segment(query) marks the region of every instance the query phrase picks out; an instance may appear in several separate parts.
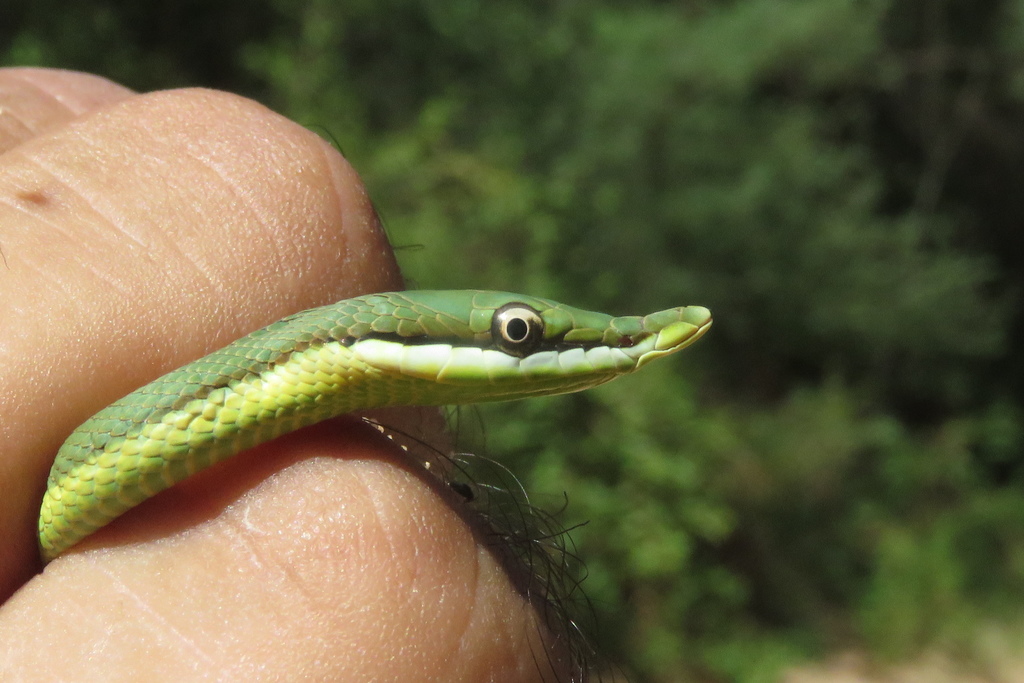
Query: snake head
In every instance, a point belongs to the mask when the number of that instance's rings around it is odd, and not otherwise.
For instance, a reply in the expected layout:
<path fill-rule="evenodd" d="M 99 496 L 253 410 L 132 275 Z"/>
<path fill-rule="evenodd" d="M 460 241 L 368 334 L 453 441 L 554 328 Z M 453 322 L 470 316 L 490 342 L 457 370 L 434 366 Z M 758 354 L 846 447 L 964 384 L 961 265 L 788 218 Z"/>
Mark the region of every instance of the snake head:
<path fill-rule="evenodd" d="M 507 399 L 576 391 L 601 384 L 694 343 L 709 329 L 713 318 L 705 307 L 689 306 L 669 309 L 644 316 L 617 317 L 573 308 L 551 300 L 508 293 L 470 290 L 458 292 L 419 291 L 365 297 L 380 315 L 389 307 L 400 312 L 405 325 L 391 325 L 395 332 L 372 334 L 353 343 L 350 350 L 365 363 L 387 373 L 431 383 L 431 390 L 416 391 L 417 397 L 437 396 L 436 403 L 457 403 Z"/>

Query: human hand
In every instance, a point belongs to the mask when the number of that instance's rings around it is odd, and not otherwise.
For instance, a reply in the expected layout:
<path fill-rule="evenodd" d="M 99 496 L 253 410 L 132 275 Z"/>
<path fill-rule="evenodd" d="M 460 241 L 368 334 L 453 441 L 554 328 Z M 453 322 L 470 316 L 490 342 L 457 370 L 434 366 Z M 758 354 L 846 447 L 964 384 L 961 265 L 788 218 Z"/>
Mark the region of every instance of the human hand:
<path fill-rule="evenodd" d="M 188 90 L 138 95 L 97 77 L 60 71 L 0 69 L 0 428 L 0 600 L 22 586 L 0 609 L 0 680 L 445 680 L 552 680 L 538 615 L 436 485 L 387 441 L 355 419 L 337 420 L 289 435 L 223 463 L 146 502 L 51 563 L 41 575 L 34 530 L 48 468 L 64 437 L 93 412 L 151 379 L 289 313 L 366 292 L 402 288 L 397 266 L 357 176 L 334 149 L 310 132 L 246 99 L 219 92 Z"/>

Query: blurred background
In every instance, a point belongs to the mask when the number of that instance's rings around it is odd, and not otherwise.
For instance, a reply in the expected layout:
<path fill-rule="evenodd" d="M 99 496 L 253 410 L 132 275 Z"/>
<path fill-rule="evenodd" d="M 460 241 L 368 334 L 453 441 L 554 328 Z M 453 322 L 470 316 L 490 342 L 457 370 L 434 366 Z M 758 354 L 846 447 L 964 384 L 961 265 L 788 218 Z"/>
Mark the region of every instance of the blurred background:
<path fill-rule="evenodd" d="M 566 527 L 590 520 L 571 535 L 586 564 L 598 647 L 634 682 L 796 681 L 795 669 L 849 657 L 877 670 L 909 662 L 946 660 L 955 680 L 1020 681 L 1024 667 L 1007 667 L 1024 649 L 1024 368 L 1020 298 L 1024 269 L 1024 4 L 1021 0 L 588 0 L 161 0 L 5 0 L 0 11 L 0 63 L 92 71 L 139 90 L 198 85 L 224 89 L 254 98 L 335 140 L 366 181 L 413 287 L 520 290 L 619 315 L 697 303 L 713 309 L 716 326 L 699 344 L 656 368 L 586 394 L 483 408 L 484 454 L 511 466 L 539 506 L 558 510 Z"/>

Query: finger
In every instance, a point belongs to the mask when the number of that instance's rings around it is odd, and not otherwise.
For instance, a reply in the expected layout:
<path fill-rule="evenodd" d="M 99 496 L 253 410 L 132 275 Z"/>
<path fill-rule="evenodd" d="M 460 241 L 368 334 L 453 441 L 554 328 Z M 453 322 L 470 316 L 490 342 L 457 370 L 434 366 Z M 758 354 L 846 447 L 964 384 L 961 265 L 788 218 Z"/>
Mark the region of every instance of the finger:
<path fill-rule="evenodd" d="M 125 679 L 172 680 L 211 678 L 232 680 L 491 681 L 569 680 L 551 670 L 534 609 L 512 588 L 504 571 L 435 490 L 396 454 L 381 455 L 378 435 L 359 423 L 325 424 L 246 454 L 259 472 L 235 484 L 248 492 L 190 533 L 176 533 L 157 545 L 103 557 L 84 552 L 50 565 L 59 573 L 75 572 L 76 582 L 33 582 L 10 602 L 12 611 L 21 613 L 23 601 L 42 604 L 17 632 L 0 627 L 1 661 L 19 661 L 5 672 L 31 671 L 40 678 L 90 680 L 97 670 L 68 669 L 75 662 L 112 663 Z M 275 469 L 290 461 L 275 477 L 263 478 L 262 468 Z M 49 643 L 62 654 L 54 658 Z"/>
<path fill-rule="evenodd" d="M 333 150 L 318 137 L 250 101 L 210 91 L 183 91 L 131 97 L 32 139 L 0 156 L 0 335 L 0 409 L 7 419 L 0 423 L 0 485 L 10 494 L 0 497 L 0 594 L 4 595 L 35 566 L 34 520 L 52 456 L 65 436 L 94 411 L 162 373 L 287 314 L 361 292 L 396 288 L 400 282 L 395 264 L 355 174 Z"/>
<path fill-rule="evenodd" d="M 97 108 L 111 104 L 134 94 L 130 90 L 98 76 L 61 70 L 30 68 L 0 68 L 0 154 L 36 136 L 62 126 L 71 120 Z"/>

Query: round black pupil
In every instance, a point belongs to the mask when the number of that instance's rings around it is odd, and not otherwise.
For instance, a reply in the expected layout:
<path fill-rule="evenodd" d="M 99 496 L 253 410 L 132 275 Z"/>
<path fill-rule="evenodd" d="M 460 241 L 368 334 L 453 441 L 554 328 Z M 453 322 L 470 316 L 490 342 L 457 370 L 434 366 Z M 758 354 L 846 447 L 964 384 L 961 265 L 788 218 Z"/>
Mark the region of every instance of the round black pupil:
<path fill-rule="evenodd" d="M 507 322 L 506 329 L 507 336 L 510 341 L 519 342 L 527 338 L 529 330 L 529 325 L 523 318 L 513 318 Z"/>

